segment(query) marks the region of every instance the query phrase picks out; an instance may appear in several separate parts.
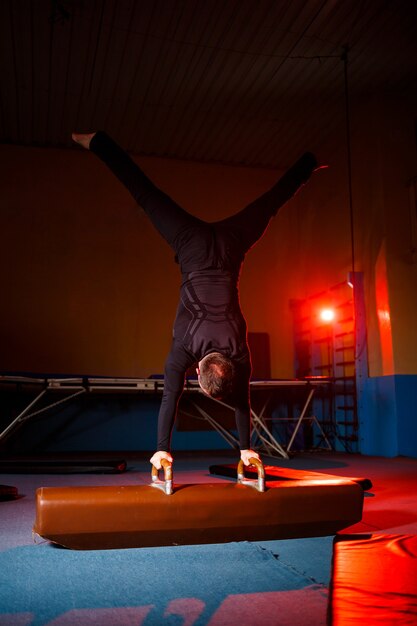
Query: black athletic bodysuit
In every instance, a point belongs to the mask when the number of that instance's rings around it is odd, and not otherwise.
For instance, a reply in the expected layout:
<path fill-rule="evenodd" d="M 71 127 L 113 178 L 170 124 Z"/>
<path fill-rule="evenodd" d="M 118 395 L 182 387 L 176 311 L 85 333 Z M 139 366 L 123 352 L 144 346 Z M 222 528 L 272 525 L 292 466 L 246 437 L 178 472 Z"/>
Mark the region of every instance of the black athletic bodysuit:
<path fill-rule="evenodd" d="M 244 256 L 263 234 L 271 218 L 285 202 L 293 196 L 301 185 L 307 181 L 317 163 L 312 153 L 305 153 L 271 189 L 237 214 L 218 222 L 208 223 L 191 215 L 155 186 L 125 152 L 103 132 L 98 132 L 91 141 L 90 148 L 113 172 L 143 208 L 153 224 L 173 249 L 182 274 L 180 299 L 174 324 L 172 345 L 165 364 L 164 390 L 158 418 L 158 439 L 157 450 L 169 451 L 171 434 L 176 415 L 178 402 L 183 390 L 186 370 L 210 352 L 219 352 L 232 359 L 236 372 L 236 381 L 231 402 L 235 408 L 235 415 L 241 449 L 250 449 L 250 417 L 249 386 L 251 363 L 247 340 L 247 328 L 239 303 L 238 280 Z"/>

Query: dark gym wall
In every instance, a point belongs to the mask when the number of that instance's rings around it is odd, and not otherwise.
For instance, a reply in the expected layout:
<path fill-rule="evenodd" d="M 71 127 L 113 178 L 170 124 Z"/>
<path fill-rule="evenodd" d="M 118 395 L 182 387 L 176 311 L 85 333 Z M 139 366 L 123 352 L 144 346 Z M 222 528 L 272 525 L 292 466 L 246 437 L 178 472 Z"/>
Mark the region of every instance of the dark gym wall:
<path fill-rule="evenodd" d="M 117 376 L 143 376 L 162 371 L 177 303 L 180 275 L 171 250 L 155 231 L 143 212 L 120 184 L 92 154 L 76 149 L 72 151 L 1 146 L 1 183 L 3 194 L 1 216 L 1 249 L 3 273 L 3 304 L 0 311 L 1 343 L 1 371 L 49 372 L 60 374 L 77 373 Z M 279 175 L 275 172 L 210 166 L 142 158 L 140 163 L 153 179 L 193 213 L 211 221 L 232 214 L 269 187 Z M 253 319 L 255 330 L 265 331 L 264 321 L 257 306 Z M 263 282 L 265 250 L 259 262 L 255 259 L 257 281 Z"/>
<path fill-rule="evenodd" d="M 14 371 L 93 374 L 115 376 L 143 376 L 162 371 L 176 308 L 180 276 L 172 253 L 122 186 L 91 153 L 79 149 L 63 150 L 0 146 L 0 183 L 2 191 L 0 218 L 0 259 L 2 270 L 2 305 L 0 309 L 0 370 Z M 356 270 L 364 271 L 368 335 L 369 370 L 371 376 L 417 375 L 417 328 L 413 317 L 417 304 L 417 264 L 411 255 L 416 226 L 416 208 L 412 206 L 407 182 L 417 173 L 413 102 L 374 98 L 352 107 L 352 159 Z M 288 300 L 310 295 L 346 279 L 351 266 L 351 242 L 347 190 L 346 147 L 343 128 L 319 157 L 330 165 L 329 170 L 315 174 L 310 184 L 282 209 L 261 242 L 248 254 L 241 278 L 241 302 L 251 331 L 270 334 L 272 376 L 293 377 L 292 323 Z M 208 165 L 142 157 L 137 160 L 154 181 L 191 212 L 209 221 L 232 214 L 271 186 L 280 175 L 276 171 Z"/>

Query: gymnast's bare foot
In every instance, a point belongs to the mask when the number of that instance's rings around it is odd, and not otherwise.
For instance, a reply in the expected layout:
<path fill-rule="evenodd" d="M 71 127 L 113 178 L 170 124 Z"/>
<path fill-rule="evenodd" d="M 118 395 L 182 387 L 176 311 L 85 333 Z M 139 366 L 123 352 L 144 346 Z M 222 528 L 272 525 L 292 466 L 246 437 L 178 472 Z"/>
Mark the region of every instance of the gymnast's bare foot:
<path fill-rule="evenodd" d="M 73 133 L 72 136 L 73 141 L 77 143 L 86 149 L 89 149 L 90 144 L 91 140 L 94 136 L 97 133 L 93 132 L 95 133 L 83 134 Z"/>

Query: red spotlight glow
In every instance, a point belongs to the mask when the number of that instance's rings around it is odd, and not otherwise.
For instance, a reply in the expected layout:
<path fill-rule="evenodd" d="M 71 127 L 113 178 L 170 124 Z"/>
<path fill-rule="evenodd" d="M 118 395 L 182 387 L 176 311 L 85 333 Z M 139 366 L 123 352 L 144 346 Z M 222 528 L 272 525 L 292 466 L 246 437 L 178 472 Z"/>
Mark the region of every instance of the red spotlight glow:
<path fill-rule="evenodd" d="M 335 313 L 333 309 L 327 308 L 325 308 L 320 311 L 320 317 L 322 321 L 327 322 L 332 322 L 335 318 Z"/>

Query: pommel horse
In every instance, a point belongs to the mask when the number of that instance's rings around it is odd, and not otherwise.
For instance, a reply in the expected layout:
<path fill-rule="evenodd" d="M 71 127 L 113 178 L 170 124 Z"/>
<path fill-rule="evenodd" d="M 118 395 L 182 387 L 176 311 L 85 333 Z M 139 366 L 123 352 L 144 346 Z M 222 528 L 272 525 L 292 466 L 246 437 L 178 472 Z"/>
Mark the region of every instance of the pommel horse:
<path fill-rule="evenodd" d="M 182 484 L 174 486 L 172 465 L 163 459 L 164 480 L 160 480 L 158 471 L 153 467 L 151 485 L 106 486 L 42 487 L 36 491 L 36 517 L 33 529 L 34 533 L 57 544 L 74 549 L 104 549 L 252 541 L 330 535 L 359 521 L 362 516 L 363 490 L 360 485 L 348 479 L 323 476 L 319 479 L 306 478 L 305 472 L 291 470 L 291 477 L 265 484 L 264 465 L 253 457 L 250 461 L 257 471 L 257 479 L 245 478 L 243 462 L 238 463 L 237 481 L 200 484 Z"/>

